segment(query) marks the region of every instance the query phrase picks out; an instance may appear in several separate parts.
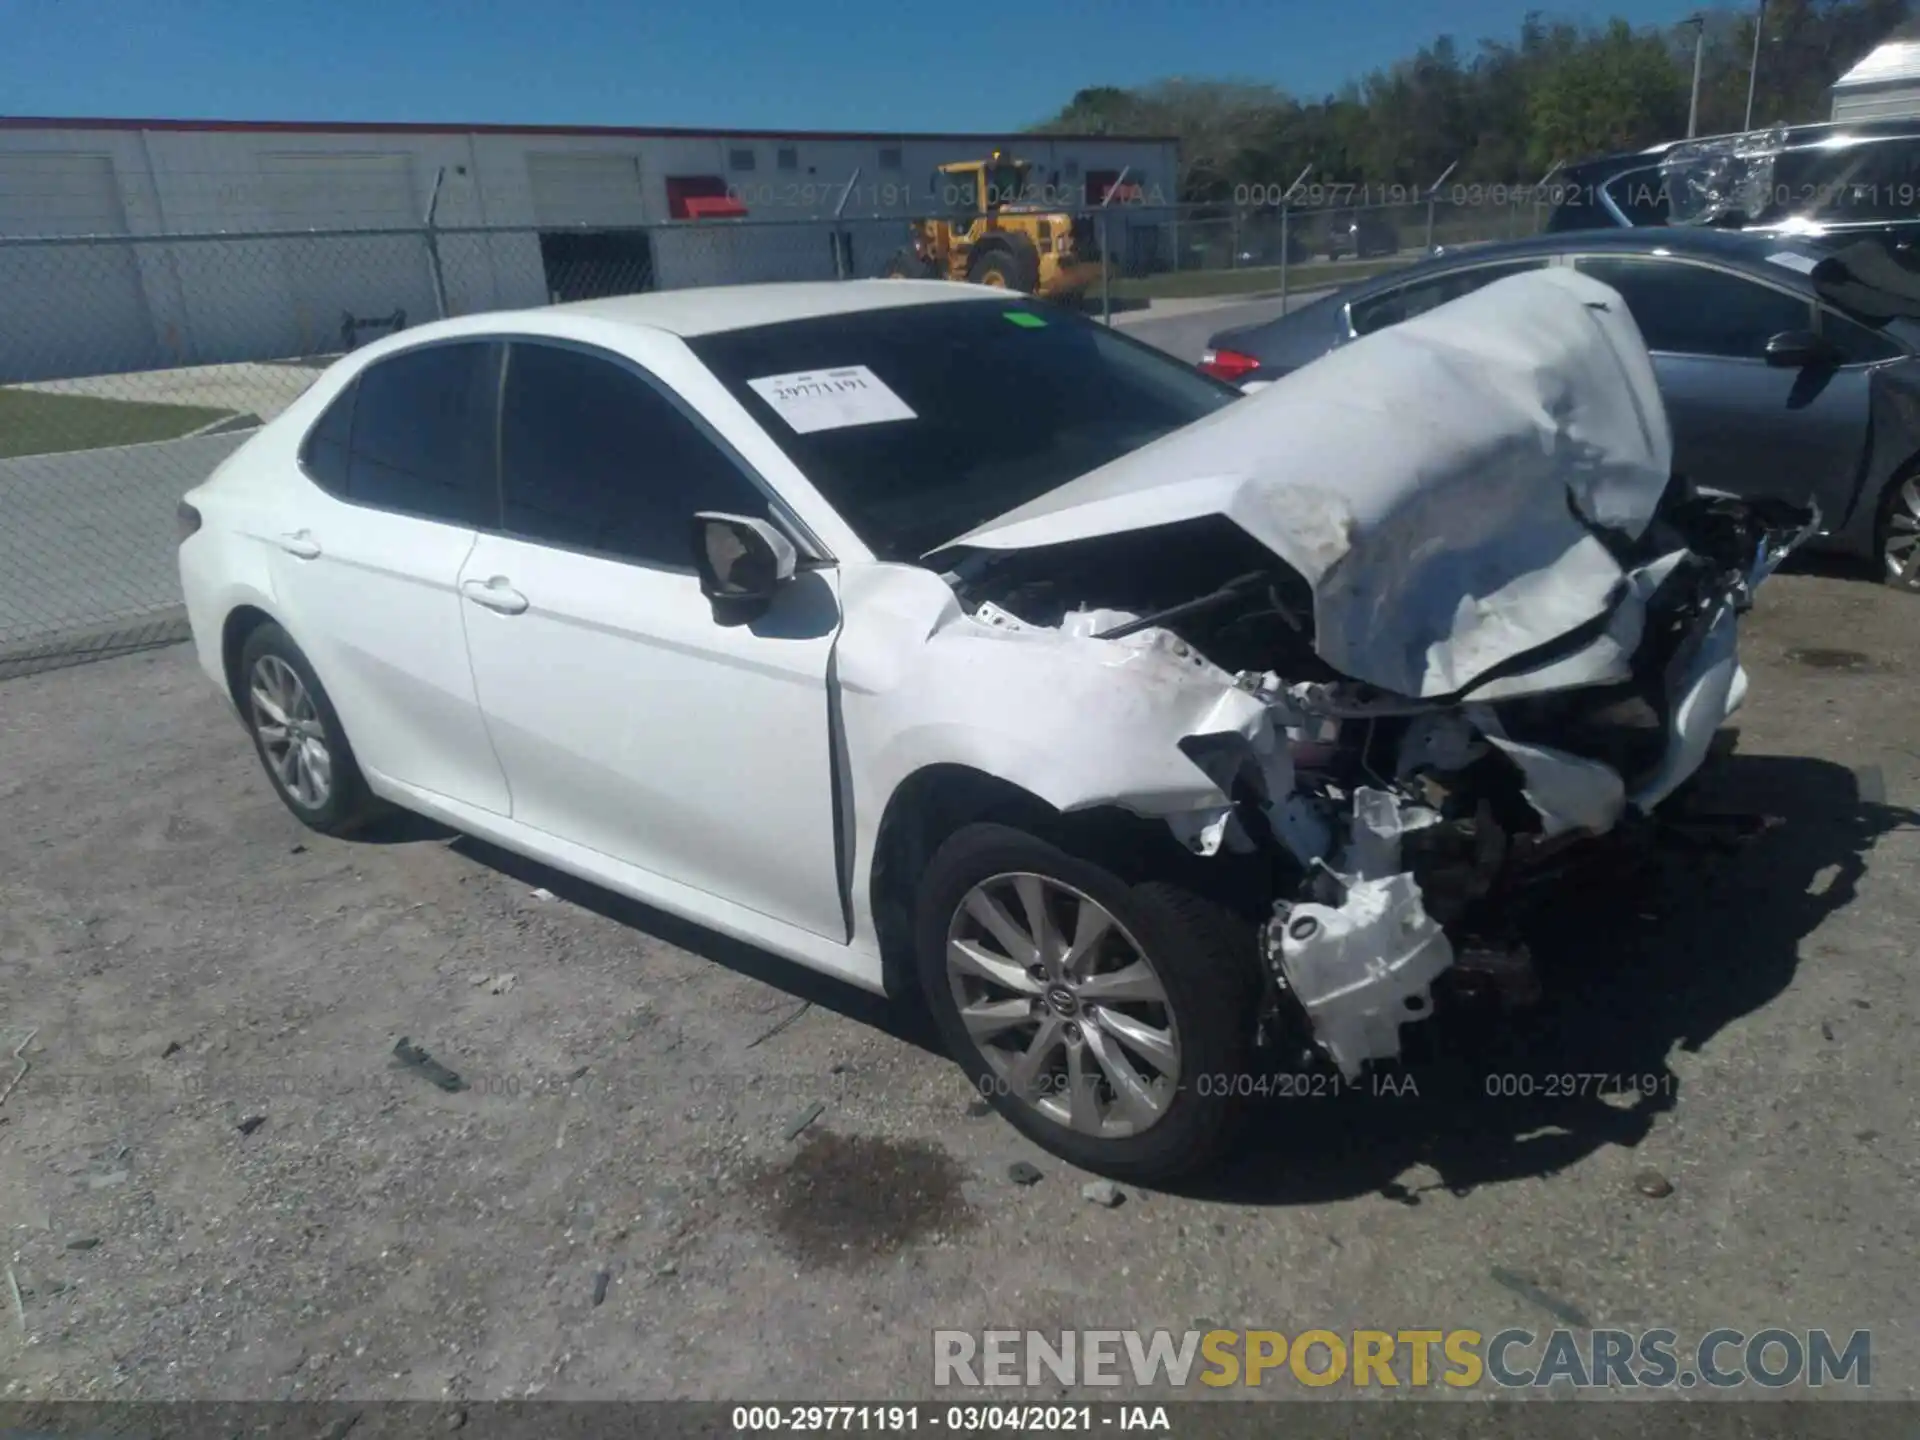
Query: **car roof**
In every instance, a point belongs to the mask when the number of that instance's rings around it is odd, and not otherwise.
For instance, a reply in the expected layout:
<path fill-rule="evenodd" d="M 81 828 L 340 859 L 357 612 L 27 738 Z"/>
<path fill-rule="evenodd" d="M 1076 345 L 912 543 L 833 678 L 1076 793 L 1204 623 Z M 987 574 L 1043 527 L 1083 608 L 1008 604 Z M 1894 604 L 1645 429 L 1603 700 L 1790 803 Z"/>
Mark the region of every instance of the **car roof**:
<path fill-rule="evenodd" d="M 1920 138 L 1920 119 L 1881 119 L 1845 121 L 1816 121 L 1784 126 L 1788 148 L 1824 140 Z M 1769 131 L 1753 130 L 1668 140 L 1637 150 L 1614 152 L 1588 157 L 1557 167 L 1555 175 L 1583 174 L 1598 169 L 1618 169 L 1636 162 L 1651 163 L 1679 146 L 1737 139 L 1744 135 L 1764 135 Z"/>
<path fill-rule="evenodd" d="M 547 308 L 541 313 L 653 328 L 686 338 L 791 321 L 926 304 L 1009 299 L 1007 290 L 933 280 L 876 279 L 864 280 L 748 284 L 668 290 L 567 303 Z"/>
<path fill-rule="evenodd" d="M 352 352 L 363 363 L 415 346 L 460 338 L 486 338 L 517 333 L 565 336 L 617 345 L 621 329 L 688 338 L 797 320 L 920 306 L 1023 298 L 1014 292 L 985 286 L 938 281 L 888 279 L 754 284 L 676 289 L 513 310 L 490 311 L 425 323 L 381 338 Z"/>
<path fill-rule="evenodd" d="M 1817 261 L 1828 252 L 1803 238 L 1757 231 L 1742 231 L 1703 226 L 1676 226 L 1664 225 L 1551 232 L 1519 240 L 1446 248 L 1411 267 L 1381 275 L 1382 280 L 1423 267 L 1528 257 L 1577 251 L 1586 252 L 1663 253 L 1753 262 L 1783 251 Z"/>

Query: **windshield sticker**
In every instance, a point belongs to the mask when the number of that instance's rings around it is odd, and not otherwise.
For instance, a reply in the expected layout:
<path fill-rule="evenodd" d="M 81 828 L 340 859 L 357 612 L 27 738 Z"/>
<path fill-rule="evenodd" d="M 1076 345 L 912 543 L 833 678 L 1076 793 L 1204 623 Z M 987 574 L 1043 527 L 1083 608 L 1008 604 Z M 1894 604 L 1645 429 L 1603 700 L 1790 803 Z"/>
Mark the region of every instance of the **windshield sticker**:
<path fill-rule="evenodd" d="M 1767 257 L 1769 261 L 1803 274 L 1811 274 L 1818 262 L 1813 258 L 1790 252 L 1776 252 Z"/>
<path fill-rule="evenodd" d="M 1040 317 L 1029 312 L 1014 310 L 1008 310 L 1003 313 L 1005 319 L 1010 323 L 1023 328 L 1045 328 L 1047 322 Z"/>
<path fill-rule="evenodd" d="M 749 379 L 746 383 L 771 406 L 794 431 L 801 434 L 899 420 L 917 418 L 916 413 L 866 366 L 857 365 Z"/>

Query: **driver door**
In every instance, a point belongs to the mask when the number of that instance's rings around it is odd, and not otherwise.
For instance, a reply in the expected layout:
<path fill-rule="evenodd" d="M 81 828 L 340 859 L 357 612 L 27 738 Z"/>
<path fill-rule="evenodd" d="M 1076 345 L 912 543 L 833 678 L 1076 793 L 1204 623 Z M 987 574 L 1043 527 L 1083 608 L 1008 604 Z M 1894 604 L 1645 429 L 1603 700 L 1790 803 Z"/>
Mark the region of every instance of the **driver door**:
<path fill-rule="evenodd" d="M 1833 365 L 1775 366 L 1766 360 L 1766 342 L 1777 333 L 1816 329 L 1815 306 L 1789 279 L 1772 285 L 1742 273 L 1674 258 L 1585 256 L 1577 267 L 1620 292 L 1646 341 L 1667 409 L 1674 443 L 1674 469 L 1697 484 L 1751 498 L 1779 498 L 1796 504 L 1817 503 L 1827 524 L 1845 517 L 1855 492 L 1869 437 L 1869 382 L 1867 366 L 1846 360 L 1843 344 Z"/>
<path fill-rule="evenodd" d="M 839 618 L 836 570 L 802 572 L 749 624 L 721 624 L 703 593 L 693 564 L 692 516 L 702 510 L 770 518 L 768 501 L 737 458 L 659 382 L 622 357 L 565 343 L 516 340 L 509 346 L 501 403 L 500 446 L 503 534 L 481 534 L 460 575 L 467 639 L 481 711 L 506 775 L 513 820 L 825 937 L 849 938 L 838 878 L 827 674 Z"/>

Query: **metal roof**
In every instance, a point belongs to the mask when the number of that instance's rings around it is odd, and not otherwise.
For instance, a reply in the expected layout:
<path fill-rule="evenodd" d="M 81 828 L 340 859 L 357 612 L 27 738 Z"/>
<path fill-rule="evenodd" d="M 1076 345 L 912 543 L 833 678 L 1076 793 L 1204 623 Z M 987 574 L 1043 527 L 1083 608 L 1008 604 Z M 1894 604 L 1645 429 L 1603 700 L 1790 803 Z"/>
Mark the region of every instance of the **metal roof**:
<path fill-rule="evenodd" d="M 1037 143 L 1099 141 L 1133 143 L 1178 143 L 1171 135 L 1059 134 L 1010 130 L 994 132 L 828 131 L 536 124 L 332 121 L 280 121 L 106 117 L 41 117 L 0 115 L 0 131 L 41 129 L 61 131 L 173 131 L 287 133 L 514 135 L 544 137 L 607 137 L 745 140 L 899 142 L 914 141 L 985 144 L 1016 139 Z"/>
<path fill-rule="evenodd" d="M 1901 39 L 1884 42 L 1833 83 L 1836 91 L 1854 89 L 1891 83 L 1920 81 L 1920 39 Z"/>

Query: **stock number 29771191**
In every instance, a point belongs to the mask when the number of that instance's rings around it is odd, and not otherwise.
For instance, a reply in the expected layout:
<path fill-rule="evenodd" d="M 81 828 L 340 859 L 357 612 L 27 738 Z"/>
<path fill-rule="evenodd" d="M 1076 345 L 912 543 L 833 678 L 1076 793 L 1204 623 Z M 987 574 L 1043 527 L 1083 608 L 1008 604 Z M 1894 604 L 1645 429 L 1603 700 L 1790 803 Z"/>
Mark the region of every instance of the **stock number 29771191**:
<path fill-rule="evenodd" d="M 919 1429 L 919 1407 L 912 1405 L 749 1405 L 732 1407 L 731 1422 L 734 1432 L 785 1432 L 796 1433 L 913 1431 Z"/>

